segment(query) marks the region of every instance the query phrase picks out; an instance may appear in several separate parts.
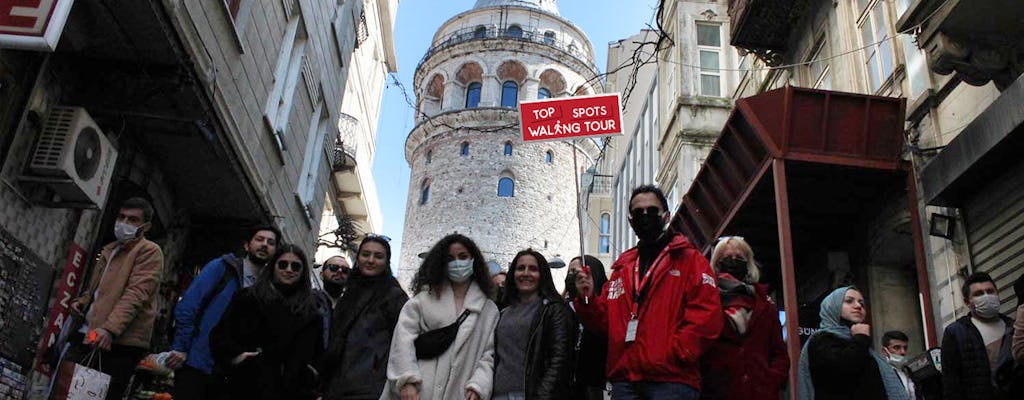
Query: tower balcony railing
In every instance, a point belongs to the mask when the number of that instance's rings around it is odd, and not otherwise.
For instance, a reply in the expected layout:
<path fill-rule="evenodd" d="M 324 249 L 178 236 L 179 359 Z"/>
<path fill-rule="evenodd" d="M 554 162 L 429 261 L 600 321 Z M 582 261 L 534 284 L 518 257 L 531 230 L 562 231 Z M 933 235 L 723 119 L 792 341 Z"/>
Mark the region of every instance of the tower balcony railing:
<path fill-rule="evenodd" d="M 517 29 L 490 27 L 475 27 L 462 29 L 451 33 L 432 44 L 417 66 L 417 70 L 432 56 L 438 52 L 459 44 L 477 40 L 501 39 L 522 41 L 546 45 L 561 51 L 579 60 L 594 71 L 598 71 L 597 66 L 594 62 L 592 56 L 583 51 L 577 44 L 551 36 L 547 36 L 543 33 L 535 31 L 528 27 Z"/>
<path fill-rule="evenodd" d="M 359 120 L 349 114 L 341 113 L 339 117 L 339 134 L 334 144 L 332 165 L 333 171 L 338 172 L 350 169 L 356 165 L 357 139 L 357 133 L 359 126 Z"/>

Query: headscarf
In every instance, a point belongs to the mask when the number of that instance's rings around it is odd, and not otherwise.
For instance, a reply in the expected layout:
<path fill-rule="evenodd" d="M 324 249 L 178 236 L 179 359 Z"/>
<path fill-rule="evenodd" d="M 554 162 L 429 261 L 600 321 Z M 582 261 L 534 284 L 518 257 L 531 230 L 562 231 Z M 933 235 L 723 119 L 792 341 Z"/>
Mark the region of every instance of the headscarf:
<path fill-rule="evenodd" d="M 839 288 L 831 292 L 821 303 L 819 314 L 820 320 L 819 329 L 807 340 L 801 352 L 798 367 L 798 399 L 803 400 L 814 400 L 814 386 L 809 368 L 808 347 L 810 343 L 817 336 L 826 332 L 847 340 L 852 340 L 851 328 L 841 323 L 841 312 L 847 291 L 855 288 L 847 286 Z M 891 400 L 910 400 L 899 378 L 886 361 L 874 350 L 869 348 L 869 352 L 878 365 L 878 369 L 885 388 L 887 398 Z"/>

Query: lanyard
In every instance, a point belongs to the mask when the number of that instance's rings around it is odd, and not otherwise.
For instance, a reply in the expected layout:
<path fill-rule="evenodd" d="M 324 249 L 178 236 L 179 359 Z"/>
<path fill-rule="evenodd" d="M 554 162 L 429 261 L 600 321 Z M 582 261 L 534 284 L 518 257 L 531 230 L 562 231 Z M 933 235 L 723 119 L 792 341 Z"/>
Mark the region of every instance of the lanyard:
<path fill-rule="evenodd" d="M 631 319 L 637 319 L 639 311 L 639 306 L 643 299 L 642 292 L 647 289 L 647 287 L 655 271 L 664 257 L 669 253 L 666 251 L 662 251 L 645 273 L 642 280 L 640 278 L 640 261 L 638 257 L 634 265 L 632 278 L 633 292 L 633 302 L 631 315 Z"/>

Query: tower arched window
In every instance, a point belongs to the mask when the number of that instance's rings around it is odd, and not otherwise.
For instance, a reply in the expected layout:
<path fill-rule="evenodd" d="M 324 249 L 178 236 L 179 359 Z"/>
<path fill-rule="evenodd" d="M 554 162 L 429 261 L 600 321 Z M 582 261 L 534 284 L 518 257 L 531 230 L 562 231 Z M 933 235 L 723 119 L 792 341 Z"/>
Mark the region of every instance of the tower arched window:
<path fill-rule="evenodd" d="M 476 27 L 473 33 L 473 37 L 477 39 L 484 38 L 486 37 L 487 29 L 485 26 L 481 25 Z"/>
<path fill-rule="evenodd" d="M 545 152 L 545 163 L 550 164 L 554 163 L 553 162 L 553 152 L 550 150 L 549 150 Z"/>
<path fill-rule="evenodd" d="M 507 81 L 503 83 L 502 88 L 501 105 L 502 107 L 515 108 L 518 103 L 518 84 L 513 81 Z"/>
<path fill-rule="evenodd" d="M 432 150 L 428 150 L 426 154 L 425 161 L 426 164 L 430 164 L 432 160 Z"/>
<path fill-rule="evenodd" d="M 506 142 L 504 145 L 504 149 L 503 154 L 506 156 L 511 156 L 513 147 L 511 142 Z"/>
<path fill-rule="evenodd" d="M 521 27 L 517 25 L 511 25 L 507 30 L 507 36 L 517 38 L 522 38 L 523 36 L 523 31 Z"/>
<path fill-rule="evenodd" d="M 537 99 L 546 99 L 551 98 L 551 94 L 549 90 L 546 88 L 541 87 L 538 91 Z"/>
<path fill-rule="evenodd" d="M 421 185 L 420 202 L 418 204 L 423 205 L 427 203 L 429 199 L 430 185 L 430 181 L 426 178 Z"/>
<path fill-rule="evenodd" d="M 481 88 L 482 86 L 480 82 L 473 82 L 468 85 L 466 92 L 466 97 L 465 108 L 475 108 L 479 106 L 481 95 Z"/>
<path fill-rule="evenodd" d="M 610 228 L 611 222 L 609 213 L 602 213 L 600 218 L 599 235 L 599 253 L 606 254 L 610 252 Z"/>
<path fill-rule="evenodd" d="M 499 197 L 514 197 L 514 180 L 510 177 L 501 177 L 498 182 L 497 193 Z"/>
<path fill-rule="evenodd" d="M 551 31 L 548 31 L 544 33 L 544 42 L 549 45 L 552 45 L 555 41 L 555 32 Z"/>
<path fill-rule="evenodd" d="M 466 157 L 469 155 L 469 143 L 467 142 L 463 142 L 460 146 L 460 155 Z"/>

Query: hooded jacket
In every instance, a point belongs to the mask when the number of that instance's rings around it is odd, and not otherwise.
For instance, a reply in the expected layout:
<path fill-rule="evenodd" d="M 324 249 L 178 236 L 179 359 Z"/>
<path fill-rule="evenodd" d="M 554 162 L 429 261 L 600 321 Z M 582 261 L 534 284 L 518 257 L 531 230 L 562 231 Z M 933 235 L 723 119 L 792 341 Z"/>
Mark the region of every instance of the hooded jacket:
<path fill-rule="evenodd" d="M 715 277 L 706 259 L 680 234 L 674 232 L 667 246 L 663 248 L 650 268 L 651 277 L 645 291 L 645 297 L 638 309 L 638 326 L 635 341 L 626 343 L 626 334 L 634 303 L 634 267 L 638 261 L 638 251 L 636 247 L 624 252 L 612 266 L 612 274 L 599 297 L 590 299 L 589 305 L 578 299 L 572 303 L 585 327 L 608 337 L 607 373 L 610 381 L 644 381 L 682 383 L 699 390 L 700 378 L 698 362 L 700 356 L 718 336 L 723 324 L 721 305 Z"/>
<path fill-rule="evenodd" d="M 208 374 L 212 374 L 214 362 L 210 349 L 210 333 L 221 318 L 243 279 L 243 260 L 232 254 L 226 254 L 207 263 L 192 282 L 174 309 L 175 325 L 175 332 L 172 350 L 188 353 L 185 364 Z"/>

